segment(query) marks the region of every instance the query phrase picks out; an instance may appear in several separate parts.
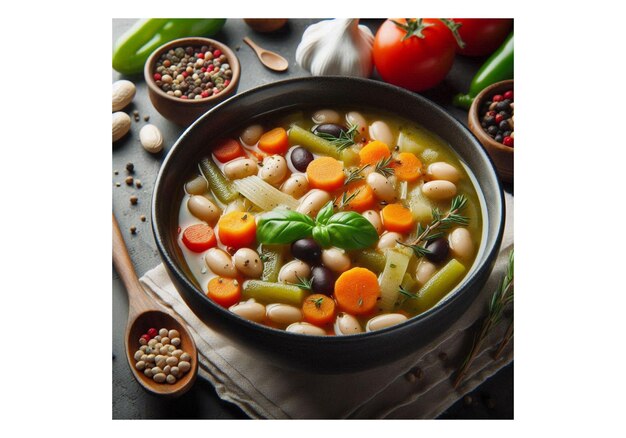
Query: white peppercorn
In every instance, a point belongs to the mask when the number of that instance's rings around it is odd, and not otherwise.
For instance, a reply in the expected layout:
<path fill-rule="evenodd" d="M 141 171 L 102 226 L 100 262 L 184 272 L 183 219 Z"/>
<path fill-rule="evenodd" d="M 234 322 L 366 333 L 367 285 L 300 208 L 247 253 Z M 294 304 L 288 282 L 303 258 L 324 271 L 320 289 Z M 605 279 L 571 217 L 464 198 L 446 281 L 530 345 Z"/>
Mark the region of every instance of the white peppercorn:
<path fill-rule="evenodd" d="M 179 337 L 175 337 L 171 339 L 171 345 L 176 347 L 180 346 L 181 342 L 180 338 Z"/>
<path fill-rule="evenodd" d="M 177 381 L 176 377 L 171 374 L 170 374 L 166 376 L 166 379 L 167 383 L 172 384 L 173 384 Z"/>
<path fill-rule="evenodd" d="M 140 371 L 145 369 L 146 365 L 146 362 L 142 361 L 138 361 L 135 366 L 136 368 L 136 369 L 140 370 Z"/>
<path fill-rule="evenodd" d="M 178 369 L 184 373 L 185 373 L 191 369 L 191 366 L 189 362 L 185 361 L 180 361 L 178 364 Z"/>
<path fill-rule="evenodd" d="M 164 328 L 161 328 L 158 333 L 158 334 L 160 337 L 164 337 L 167 336 L 168 332 L 168 330 Z"/>
<path fill-rule="evenodd" d="M 173 329 L 168 331 L 168 336 L 170 339 L 179 338 L 180 336 L 179 332 L 177 330 Z"/>
<path fill-rule="evenodd" d="M 166 380 L 166 376 L 164 373 L 160 372 L 153 376 L 153 380 L 158 383 L 162 383 Z"/>

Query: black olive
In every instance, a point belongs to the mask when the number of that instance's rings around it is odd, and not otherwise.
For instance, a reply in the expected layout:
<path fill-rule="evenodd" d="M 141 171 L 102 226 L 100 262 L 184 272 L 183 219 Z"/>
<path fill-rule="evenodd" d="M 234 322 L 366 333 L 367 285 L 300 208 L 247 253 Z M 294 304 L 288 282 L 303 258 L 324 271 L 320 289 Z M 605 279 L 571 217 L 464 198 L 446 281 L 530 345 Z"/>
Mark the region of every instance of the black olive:
<path fill-rule="evenodd" d="M 330 295 L 334 292 L 335 276 L 333 272 L 329 269 L 321 266 L 317 266 L 312 269 L 312 291 L 315 293 Z"/>
<path fill-rule="evenodd" d="M 503 136 L 500 134 L 499 134 L 494 137 L 495 142 L 496 141 L 502 143 L 503 139 Z"/>
<path fill-rule="evenodd" d="M 290 158 L 293 165 L 297 170 L 301 172 L 305 172 L 309 164 L 314 158 L 311 152 L 301 147 L 296 147 L 291 151 Z"/>
<path fill-rule="evenodd" d="M 317 126 L 314 130 L 314 134 L 318 135 L 320 133 L 328 134 L 334 137 L 340 137 L 341 133 L 346 133 L 348 129 L 344 126 L 336 124 L 332 124 L 322 124 Z"/>
<path fill-rule="evenodd" d="M 492 125 L 488 127 L 487 130 L 488 133 L 493 136 L 494 135 L 498 132 L 498 128 L 494 125 Z"/>
<path fill-rule="evenodd" d="M 510 129 L 509 123 L 505 120 L 502 120 L 498 126 L 501 131 L 505 131 Z"/>
<path fill-rule="evenodd" d="M 486 115 L 483 120 L 487 125 L 487 126 L 491 125 L 495 123 L 495 117 Z"/>
<path fill-rule="evenodd" d="M 449 245 L 447 239 L 441 238 L 435 240 L 428 243 L 426 249 L 431 252 L 425 256 L 430 261 L 434 263 L 438 263 L 444 260 L 448 256 L 449 250 Z"/>
<path fill-rule="evenodd" d="M 292 255 L 298 259 L 303 261 L 312 265 L 319 264 L 321 260 L 322 249 L 318 243 L 314 239 L 310 238 L 306 238 L 304 239 L 300 239 L 292 243 L 291 247 L 291 251 Z"/>

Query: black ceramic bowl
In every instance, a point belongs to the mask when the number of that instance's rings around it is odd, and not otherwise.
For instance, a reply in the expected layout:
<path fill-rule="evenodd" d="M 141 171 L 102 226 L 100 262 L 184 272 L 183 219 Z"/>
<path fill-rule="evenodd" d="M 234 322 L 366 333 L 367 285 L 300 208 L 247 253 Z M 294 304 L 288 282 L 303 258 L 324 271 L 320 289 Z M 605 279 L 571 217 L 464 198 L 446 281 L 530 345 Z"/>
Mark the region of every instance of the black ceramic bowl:
<path fill-rule="evenodd" d="M 439 335 L 455 322 L 476 297 L 492 269 L 501 241 L 504 225 L 504 210 L 503 193 L 491 160 L 479 142 L 464 126 L 432 102 L 418 95 L 390 85 L 370 80 L 341 77 L 308 77 L 277 82 L 244 92 L 220 104 L 202 116 L 184 132 L 170 151 L 159 172 L 152 200 L 153 231 L 159 251 L 170 276 L 184 300 L 199 318 L 237 343 L 241 343 L 265 354 L 272 361 L 291 368 L 327 373 L 337 373 L 367 369 L 393 361 L 409 354 Z M 224 132 L 224 128 L 244 128 L 251 118 L 292 109 L 346 107 L 387 111 L 416 122 L 447 140 L 467 166 L 479 193 L 483 218 L 483 237 L 476 260 L 465 278 L 445 300 L 430 310 L 399 325 L 378 331 L 348 336 L 313 337 L 274 329 L 245 320 L 215 304 L 196 286 L 177 243 L 178 211 L 184 192 L 183 187 L 188 177 L 197 170 L 197 163 L 210 154 L 208 146 Z"/>

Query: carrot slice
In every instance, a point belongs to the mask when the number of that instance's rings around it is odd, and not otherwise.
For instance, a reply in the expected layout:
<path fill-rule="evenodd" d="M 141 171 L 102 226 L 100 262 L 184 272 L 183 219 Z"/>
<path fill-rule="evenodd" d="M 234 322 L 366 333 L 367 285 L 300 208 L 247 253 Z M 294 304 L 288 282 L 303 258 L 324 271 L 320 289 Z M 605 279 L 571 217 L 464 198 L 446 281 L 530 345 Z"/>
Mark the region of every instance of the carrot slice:
<path fill-rule="evenodd" d="M 400 180 L 411 182 L 417 181 L 422 174 L 423 164 L 415 154 L 407 152 L 401 152 L 392 163 L 395 175 Z"/>
<path fill-rule="evenodd" d="M 230 246 L 235 248 L 248 247 L 255 243 L 256 237 L 256 224 L 254 216 L 247 212 L 235 211 L 222 216 L 218 222 L 218 233 L 220 241 L 225 245 Z"/>
<path fill-rule="evenodd" d="M 245 151 L 238 141 L 233 139 L 228 138 L 223 140 L 217 145 L 213 151 L 216 159 L 222 163 L 225 163 L 239 157 L 246 157 Z"/>
<path fill-rule="evenodd" d="M 285 129 L 279 127 L 271 130 L 265 133 L 261 136 L 259 141 L 258 146 L 262 151 L 272 154 L 284 154 L 288 150 L 289 146 L 288 135 Z"/>
<path fill-rule="evenodd" d="M 186 247 L 193 252 L 203 252 L 212 247 L 216 246 L 217 242 L 214 231 L 210 226 L 204 223 L 192 225 L 184 229 L 182 240 Z"/>
<path fill-rule="evenodd" d="M 362 165 L 366 164 L 373 165 L 377 164 L 382 159 L 387 158 L 391 156 L 391 152 L 389 148 L 385 143 L 376 140 L 369 143 L 362 148 L 359 152 L 360 159 Z"/>
<path fill-rule="evenodd" d="M 239 302 L 241 299 L 242 292 L 240 283 L 237 279 L 233 279 L 221 277 L 214 277 L 209 282 L 207 295 L 214 301 L 220 305 L 227 308 Z"/>
<path fill-rule="evenodd" d="M 333 191 L 343 186 L 345 175 L 343 171 L 343 163 L 331 157 L 322 157 L 313 160 L 307 167 L 306 172 L 310 187 L 329 191 Z"/>
<path fill-rule="evenodd" d="M 323 294 L 314 294 L 307 297 L 303 303 L 302 312 L 305 320 L 310 323 L 315 325 L 322 326 L 332 323 L 334 320 L 336 306 L 333 299 Z"/>
<path fill-rule="evenodd" d="M 353 195 L 356 194 L 345 207 L 345 210 L 352 210 L 360 213 L 374 208 L 376 204 L 376 200 L 372 188 L 367 184 L 361 181 L 357 181 L 349 184 L 346 188 L 346 197 L 348 198 Z M 335 204 L 338 205 L 341 200 L 341 196 L 337 198 Z"/>
<path fill-rule="evenodd" d="M 381 212 L 383 227 L 387 230 L 404 234 L 412 231 L 414 227 L 415 223 L 413 215 L 409 209 L 405 208 L 402 204 L 397 203 L 395 204 L 390 204 L 384 207 Z"/>
<path fill-rule="evenodd" d="M 334 296 L 340 309 L 354 315 L 362 315 L 371 312 L 374 308 L 380 295 L 380 286 L 378 283 L 377 276 L 371 271 L 365 268 L 359 267 L 355 267 L 341 274 L 335 283 Z"/>

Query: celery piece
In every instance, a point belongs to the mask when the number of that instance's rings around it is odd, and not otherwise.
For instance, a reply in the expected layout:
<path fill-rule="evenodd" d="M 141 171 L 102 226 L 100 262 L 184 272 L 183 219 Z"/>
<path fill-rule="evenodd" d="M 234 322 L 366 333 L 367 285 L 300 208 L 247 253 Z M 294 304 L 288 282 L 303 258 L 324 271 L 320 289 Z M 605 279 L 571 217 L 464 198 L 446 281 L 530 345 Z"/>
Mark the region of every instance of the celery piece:
<path fill-rule="evenodd" d="M 417 300 L 408 300 L 411 301 L 417 301 L 417 310 L 421 313 L 435 306 L 462 278 L 466 271 L 465 266 L 455 259 L 452 259 L 443 267 L 427 282 L 423 285 L 417 293 Z"/>
<path fill-rule="evenodd" d="M 399 151 L 403 152 L 409 152 L 414 154 L 419 157 L 427 148 L 434 146 L 436 147 L 444 143 L 442 139 L 428 131 L 422 128 L 416 127 L 411 127 L 407 128 L 401 128 L 398 140 Z"/>
<path fill-rule="evenodd" d="M 433 207 L 430 201 L 423 195 L 421 186 L 416 186 L 407 194 L 407 202 L 415 220 L 423 224 L 428 224 L 433 220 L 432 213 L 432 209 Z"/>
<path fill-rule="evenodd" d="M 296 125 L 292 125 L 288 132 L 290 145 L 299 145 L 313 153 L 325 155 L 338 159 L 340 158 L 340 154 L 337 148 L 330 142 L 322 138 L 317 136 L 311 132 Z"/>
<path fill-rule="evenodd" d="M 256 300 L 267 304 L 272 303 L 283 303 L 297 306 L 301 306 L 305 296 L 305 291 L 296 286 L 287 284 L 270 282 L 258 280 L 247 280 L 243 285 L 243 298 L 248 299 L 253 298 Z"/>
<path fill-rule="evenodd" d="M 226 179 L 226 178 L 211 158 L 206 158 L 200 162 L 199 166 L 202 173 L 209 183 L 210 188 L 213 193 L 222 203 L 226 204 L 235 200 L 238 196 L 238 194 L 233 187 L 231 182 Z"/>
<path fill-rule="evenodd" d="M 242 179 L 236 180 L 233 184 L 236 190 L 253 203 L 265 211 L 270 211 L 279 206 L 284 206 L 292 210 L 296 210 L 299 205 L 299 201 L 287 194 L 282 192 L 266 182 L 256 175 L 253 175 Z"/>
<path fill-rule="evenodd" d="M 283 247 L 278 245 L 265 245 L 265 244 L 260 247 L 259 255 L 263 258 L 263 272 L 261 278 L 263 281 L 270 282 L 277 282 L 278 278 L 279 272 L 283 264 L 284 254 Z"/>
<path fill-rule="evenodd" d="M 355 259 L 355 265 L 366 268 L 373 272 L 378 274 L 384 270 L 385 266 L 385 256 L 380 252 L 370 249 L 360 251 L 356 254 Z"/>
<path fill-rule="evenodd" d="M 405 273 L 401 284 L 402 288 L 408 291 L 412 291 L 417 285 L 417 281 L 407 272 L 408 273 Z"/>
<path fill-rule="evenodd" d="M 383 311 L 390 312 L 394 307 L 398 299 L 399 292 L 399 288 L 402 282 L 411 256 L 409 252 L 401 249 L 387 249 L 385 252 L 385 267 L 379 279 L 379 283 L 381 288 L 381 298 L 379 302 L 379 306 Z"/>

